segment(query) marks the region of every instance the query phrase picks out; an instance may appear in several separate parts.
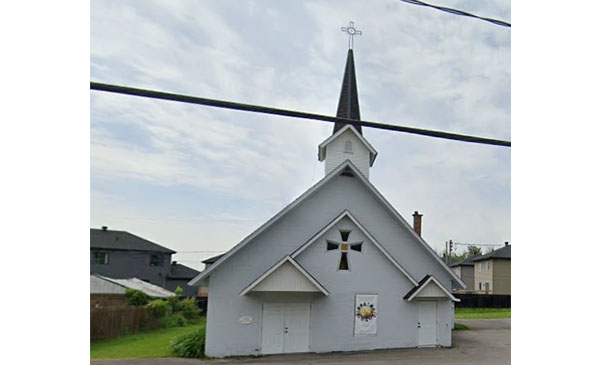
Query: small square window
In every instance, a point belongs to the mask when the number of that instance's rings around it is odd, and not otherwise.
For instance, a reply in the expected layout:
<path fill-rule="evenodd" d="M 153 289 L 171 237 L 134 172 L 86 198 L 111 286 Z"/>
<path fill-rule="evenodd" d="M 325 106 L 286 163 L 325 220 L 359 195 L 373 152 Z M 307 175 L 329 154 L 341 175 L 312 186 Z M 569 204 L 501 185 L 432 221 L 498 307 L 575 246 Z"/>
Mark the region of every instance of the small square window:
<path fill-rule="evenodd" d="M 150 266 L 163 266 L 164 264 L 164 256 L 162 255 L 156 254 L 152 254 L 150 257 Z"/>
<path fill-rule="evenodd" d="M 107 265 L 109 261 L 109 253 L 107 252 L 92 252 L 92 263 L 100 265 Z"/>

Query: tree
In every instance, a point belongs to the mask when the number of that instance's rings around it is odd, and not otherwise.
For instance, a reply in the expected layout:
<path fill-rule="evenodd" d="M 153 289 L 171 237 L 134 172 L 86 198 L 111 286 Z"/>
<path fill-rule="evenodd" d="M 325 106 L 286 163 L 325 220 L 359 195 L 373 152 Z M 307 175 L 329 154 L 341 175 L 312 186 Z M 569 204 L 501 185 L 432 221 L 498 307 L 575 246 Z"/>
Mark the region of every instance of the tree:
<path fill-rule="evenodd" d="M 469 245 L 467 248 L 467 257 L 477 256 L 482 254 L 481 248 L 478 247 L 473 245 Z"/>

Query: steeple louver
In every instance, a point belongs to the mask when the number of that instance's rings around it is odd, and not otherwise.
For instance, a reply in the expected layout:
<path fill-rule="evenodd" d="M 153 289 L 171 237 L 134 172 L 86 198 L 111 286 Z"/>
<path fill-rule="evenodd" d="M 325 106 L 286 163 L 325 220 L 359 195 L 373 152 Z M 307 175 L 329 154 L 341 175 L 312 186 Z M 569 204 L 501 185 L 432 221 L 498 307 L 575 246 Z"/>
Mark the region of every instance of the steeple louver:
<path fill-rule="evenodd" d="M 360 115 L 356 77 L 353 56 L 353 50 L 349 48 L 348 53 L 342 87 L 336 116 L 340 118 L 344 118 L 360 120 Z M 352 124 L 357 131 L 362 135 L 362 130 L 360 124 L 350 123 L 335 123 L 333 132 L 334 134 L 347 124 Z"/>

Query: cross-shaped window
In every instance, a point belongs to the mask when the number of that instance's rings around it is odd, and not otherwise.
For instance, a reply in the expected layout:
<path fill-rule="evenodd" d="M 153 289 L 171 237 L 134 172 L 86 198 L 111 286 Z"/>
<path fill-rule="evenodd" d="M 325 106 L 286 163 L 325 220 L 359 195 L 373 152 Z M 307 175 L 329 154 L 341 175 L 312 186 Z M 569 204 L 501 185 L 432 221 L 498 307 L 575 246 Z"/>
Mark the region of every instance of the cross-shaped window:
<path fill-rule="evenodd" d="M 349 266 L 347 254 L 351 250 L 359 252 L 362 252 L 362 245 L 363 241 L 357 242 L 348 242 L 351 230 L 339 230 L 341 237 L 341 242 L 331 240 L 327 240 L 327 251 L 335 250 L 339 250 L 341 252 L 339 261 L 338 270 L 349 270 Z"/>

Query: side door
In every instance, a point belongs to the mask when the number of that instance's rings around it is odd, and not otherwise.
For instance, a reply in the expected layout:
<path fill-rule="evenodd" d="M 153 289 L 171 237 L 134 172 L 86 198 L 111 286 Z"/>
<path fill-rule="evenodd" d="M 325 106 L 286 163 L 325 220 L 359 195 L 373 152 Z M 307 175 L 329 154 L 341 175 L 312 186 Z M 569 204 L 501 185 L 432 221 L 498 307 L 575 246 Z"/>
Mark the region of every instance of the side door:
<path fill-rule="evenodd" d="M 438 326 L 437 305 L 437 301 L 418 301 L 418 346 L 433 346 L 437 345 L 437 332 Z"/>

